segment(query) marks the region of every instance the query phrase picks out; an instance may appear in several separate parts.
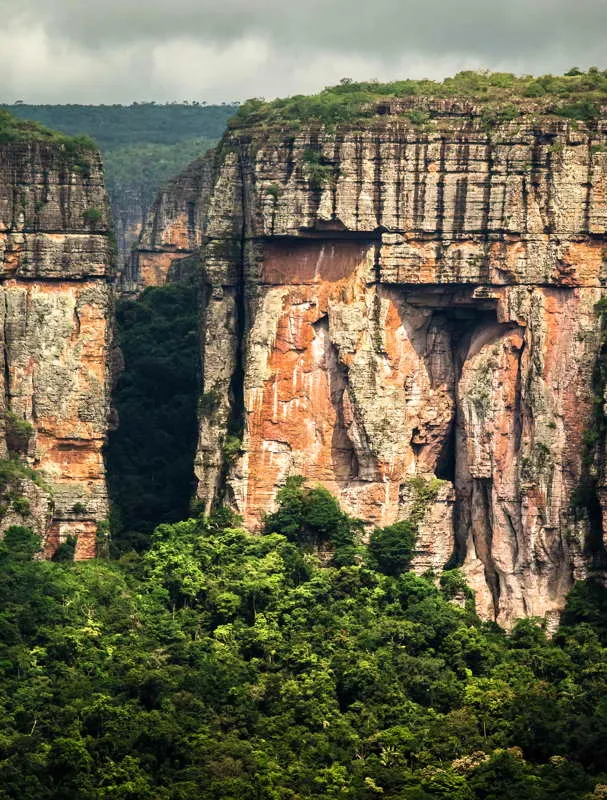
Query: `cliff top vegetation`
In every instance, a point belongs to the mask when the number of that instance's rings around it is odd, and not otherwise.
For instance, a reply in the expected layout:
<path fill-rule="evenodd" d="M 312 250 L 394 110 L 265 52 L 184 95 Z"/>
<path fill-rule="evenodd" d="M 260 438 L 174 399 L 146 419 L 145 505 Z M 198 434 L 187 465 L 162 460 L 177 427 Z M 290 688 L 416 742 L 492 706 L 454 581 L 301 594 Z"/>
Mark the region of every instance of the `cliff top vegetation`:
<path fill-rule="evenodd" d="M 0 109 L 22 119 L 32 120 L 71 135 L 86 134 L 94 139 L 104 152 L 124 147 L 130 147 L 143 143 L 161 145 L 172 145 L 183 140 L 202 139 L 217 139 L 223 134 L 227 121 L 237 108 L 233 105 L 210 105 L 178 103 L 162 105 L 154 103 L 135 103 L 129 106 L 115 105 L 39 105 L 20 103 L 12 105 L 0 105 Z"/>
<path fill-rule="evenodd" d="M 388 105 L 398 100 L 461 98 L 500 109 L 511 119 L 530 109 L 567 118 L 589 122 L 598 118 L 607 102 L 607 72 L 592 66 L 586 73 L 574 68 L 564 75 L 520 76 L 509 73 L 481 71 L 463 71 L 440 82 L 429 80 L 405 80 L 383 83 L 377 81 L 355 82 L 346 78 L 337 85 L 326 88 L 318 94 L 309 96 L 299 95 L 267 102 L 261 99 L 252 99 L 241 105 L 230 124 L 233 129 L 258 124 L 295 124 L 301 121 L 316 121 L 328 125 L 355 121 L 372 117 L 379 113 L 393 113 Z M 412 122 L 425 120 L 412 118 Z"/>
<path fill-rule="evenodd" d="M 0 144 L 27 142 L 39 142 L 60 145 L 64 146 L 69 152 L 86 150 L 95 151 L 97 147 L 94 141 L 87 136 L 71 136 L 51 129 L 37 122 L 20 119 L 5 110 L 0 109 Z"/>

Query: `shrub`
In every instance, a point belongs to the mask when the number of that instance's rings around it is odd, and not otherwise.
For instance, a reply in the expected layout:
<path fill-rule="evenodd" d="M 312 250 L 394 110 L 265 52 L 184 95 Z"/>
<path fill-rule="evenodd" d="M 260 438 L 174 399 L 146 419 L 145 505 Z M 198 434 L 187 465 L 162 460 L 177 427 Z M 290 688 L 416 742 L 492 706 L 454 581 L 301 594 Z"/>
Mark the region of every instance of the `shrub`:
<path fill-rule="evenodd" d="M 22 516 L 27 516 L 31 514 L 31 510 L 30 501 L 25 497 L 21 496 L 14 499 L 12 503 L 13 509 Z"/>
<path fill-rule="evenodd" d="M 264 530 L 265 534 L 278 533 L 301 546 L 311 548 L 327 545 L 335 549 L 335 557 L 342 563 L 352 563 L 354 546 L 357 532 L 362 528 L 361 522 L 350 517 L 341 510 L 337 501 L 330 492 L 320 486 L 312 488 L 305 487 L 305 479 L 301 476 L 291 476 L 277 494 L 278 510 L 266 518 Z"/>
<path fill-rule="evenodd" d="M 34 428 L 28 421 L 20 417 L 12 411 L 8 410 L 4 414 L 5 420 L 5 432 L 8 451 L 14 453 L 21 453 L 27 451 L 31 438 L 34 434 Z"/>
<path fill-rule="evenodd" d="M 387 527 L 377 528 L 372 533 L 369 544 L 369 551 L 379 570 L 385 574 L 396 577 L 409 568 L 414 552 L 417 532 L 415 524 L 409 520 L 403 520 Z"/>
<path fill-rule="evenodd" d="M 440 585 L 443 596 L 450 601 L 458 596 L 464 596 L 466 600 L 473 600 L 474 596 L 472 591 L 468 585 L 465 577 L 463 573 L 459 568 L 444 570 L 440 577 Z"/>
<path fill-rule="evenodd" d="M 0 556 L 4 557 L 9 556 L 14 559 L 28 561 L 41 549 L 41 537 L 34 533 L 31 528 L 24 526 L 11 526 L 5 532 L 2 540 L 0 543 Z"/>
<path fill-rule="evenodd" d="M 222 451 L 224 456 L 225 462 L 229 465 L 233 464 L 242 450 L 242 441 L 238 437 L 231 435 L 227 435 L 223 444 Z"/>
<path fill-rule="evenodd" d="M 53 562 L 70 562 L 74 561 L 75 553 L 78 537 L 76 536 L 68 536 L 65 542 L 59 545 L 59 546 L 52 558 Z"/>
<path fill-rule="evenodd" d="M 99 209 L 94 207 L 85 209 L 82 215 L 85 223 L 86 224 L 92 227 L 98 225 L 102 221 L 103 217 L 103 212 Z"/>

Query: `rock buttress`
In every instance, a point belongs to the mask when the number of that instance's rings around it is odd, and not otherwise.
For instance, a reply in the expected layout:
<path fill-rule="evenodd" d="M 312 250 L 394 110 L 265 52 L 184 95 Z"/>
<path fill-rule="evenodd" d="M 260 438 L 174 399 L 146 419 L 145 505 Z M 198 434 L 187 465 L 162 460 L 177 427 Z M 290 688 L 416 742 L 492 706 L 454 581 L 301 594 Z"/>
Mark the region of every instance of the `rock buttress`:
<path fill-rule="evenodd" d="M 2 405 L 2 435 L 0 439 L 0 459 L 18 465 L 3 482 L 2 531 L 12 524 L 30 525 L 42 536 L 46 555 L 51 555 L 69 537 L 77 537 L 76 559 L 95 556 L 98 523 L 108 517 L 108 510 L 102 449 L 106 435 L 109 403 L 108 378 L 112 308 L 111 276 L 112 246 L 108 232 L 108 212 L 100 160 L 95 152 L 77 149 L 73 152 L 59 144 L 31 143 L 0 144 L 0 330 L 2 337 L 2 369 L 0 373 Z M 28 501 L 24 503 L 11 501 L 16 495 Z"/>
<path fill-rule="evenodd" d="M 195 161 L 162 188 L 150 210 L 145 216 L 142 230 L 124 271 L 119 277 L 118 288 L 122 294 L 135 294 L 150 286 L 163 285 L 173 277 L 179 278 L 180 263 L 189 261 L 194 254 L 198 254 L 202 242 L 203 218 L 212 188 L 215 160 L 215 151 L 211 150 Z"/>
<path fill-rule="evenodd" d="M 352 129 L 329 130 L 314 124 L 296 131 L 251 129 L 229 133 L 216 151 L 210 190 L 204 189 L 200 234 L 204 290 L 202 336 L 204 388 L 197 459 L 198 493 L 208 508 L 220 500 L 231 502 L 253 529 L 273 506 L 276 492 L 289 474 L 300 473 L 334 491 L 349 512 L 373 524 L 388 524 L 414 513 L 419 522 L 417 569 L 441 569 L 447 563 L 462 563 L 483 615 L 505 624 L 520 616 L 557 614 L 574 579 L 586 574 L 586 520 L 575 519 L 571 500 L 580 481 L 582 442 L 592 414 L 592 374 L 601 340 L 595 306 L 601 295 L 605 272 L 607 160 L 604 122 L 590 129 L 551 118 L 525 117 L 487 129 L 477 108 L 443 100 L 430 107 L 435 119 L 421 127 L 395 116 L 372 119 Z"/>

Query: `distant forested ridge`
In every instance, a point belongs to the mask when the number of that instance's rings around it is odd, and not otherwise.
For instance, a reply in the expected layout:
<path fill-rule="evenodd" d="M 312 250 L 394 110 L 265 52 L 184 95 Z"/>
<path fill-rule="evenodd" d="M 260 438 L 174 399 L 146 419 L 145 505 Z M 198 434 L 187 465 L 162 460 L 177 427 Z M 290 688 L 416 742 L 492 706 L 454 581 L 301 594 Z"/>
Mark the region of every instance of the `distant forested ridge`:
<path fill-rule="evenodd" d="M 180 141 L 197 138 L 216 139 L 221 136 L 228 120 L 237 108 L 233 105 L 172 104 L 136 103 L 129 106 L 117 105 L 38 105 L 18 103 L 10 105 L 5 104 L 0 107 L 23 119 L 34 120 L 54 129 L 73 135 L 86 134 L 94 138 L 104 152 L 136 143 L 174 144 Z"/>
<path fill-rule="evenodd" d="M 115 105 L 34 105 L 18 103 L 10 105 L 0 105 L 0 110 L 7 110 L 21 119 L 32 120 L 69 135 L 87 135 L 97 143 L 103 154 L 107 186 L 112 208 L 120 262 L 124 259 L 160 186 L 190 162 L 203 153 L 222 135 L 228 120 L 236 111 L 236 105 L 173 104 L 135 103 L 129 106 Z"/>

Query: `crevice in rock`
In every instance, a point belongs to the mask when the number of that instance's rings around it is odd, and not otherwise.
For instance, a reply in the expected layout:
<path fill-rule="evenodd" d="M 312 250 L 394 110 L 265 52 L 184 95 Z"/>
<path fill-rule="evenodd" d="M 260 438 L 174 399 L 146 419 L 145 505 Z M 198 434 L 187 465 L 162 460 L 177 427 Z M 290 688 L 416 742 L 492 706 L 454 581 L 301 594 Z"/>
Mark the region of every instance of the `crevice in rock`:
<path fill-rule="evenodd" d="M 605 501 L 604 490 L 607 480 L 605 473 L 605 454 L 607 450 L 607 421 L 604 409 L 604 401 L 607 384 L 607 322 L 604 311 L 601 311 L 601 346 L 595 362 L 592 377 L 592 386 L 594 398 L 592 417 L 584 438 L 581 460 L 581 472 L 578 485 L 574 494 L 574 512 L 585 515 L 588 523 L 588 534 L 583 548 L 591 561 L 592 568 L 598 570 L 607 569 L 607 550 L 605 546 L 604 513 L 603 505 Z"/>
<path fill-rule="evenodd" d="M 499 603 L 501 590 L 499 576 L 492 553 L 493 545 L 493 530 L 492 495 L 493 481 L 489 478 L 474 478 L 473 483 L 473 492 L 472 499 L 474 507 L 472 513 L 476 510 L 485 524 L 483 528 L 483 535 L 474 537 L 477 553 L 484 567 L 485 580 L 491 593 L 495 617 L 499 612 Z M 478 499 L 478 504 L 474 501 Z M 477 530 L 479 526 L 475 526 Z"/>
<path fill-rule="evenodd" d="M 147 289 L 137 300 L 120 300 L 116 314 L 116 343 L 122 351 L 124 366 L 116 380 L 112 395 L 112 404 L 118 424 L 110 432 L 104 454 L 112 507 L 111 526 L 115 553 L 147 549 L 151 532 L 160 523 L 177 521 L 186 517 L 195 488 L 194 463 L 198 428 L 197 411 L 201 388 L 199 333 L 199 289 L 196 283 L 176 283 Z"/>
<path fill-rule="evenodd" d="M 436 476 L 440 479 L 455 483 L 456 469 L 456 427 L 454 418 L 451 424 L 449 431 L 442 448 L 437 462 L 436 471 Z"/>
<path fill-rule="evenodd" d="M 237 282 L 234 290 L 236 351 L 235 356 L 235 366 L 229 386 L 230 410 L 227 428 L 228 435 L 242 438 L 245 425 L 244 384 L 245 374 L 245 334 L 247 329 L 246 296 L 246 222 L 247 214 L 245 184 L 245 166 L 240 157 L 239 161 L 241 202 L 241 222 Z"/>

